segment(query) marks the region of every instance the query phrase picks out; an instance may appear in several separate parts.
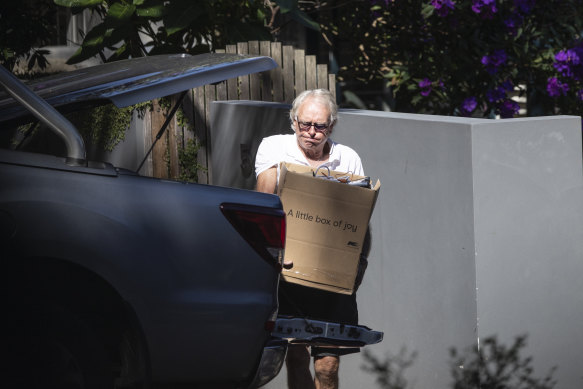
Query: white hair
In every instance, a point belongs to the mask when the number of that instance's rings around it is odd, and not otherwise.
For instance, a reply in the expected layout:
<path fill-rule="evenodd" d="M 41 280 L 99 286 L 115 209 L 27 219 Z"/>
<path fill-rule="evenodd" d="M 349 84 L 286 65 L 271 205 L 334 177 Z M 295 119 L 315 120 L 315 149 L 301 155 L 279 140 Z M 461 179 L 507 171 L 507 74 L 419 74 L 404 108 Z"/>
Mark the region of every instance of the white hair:
<path fill-rule="evenodd" d="M 327 106 L 330 114 L 328 121 L 331 130 L 337 120 L 338 108 L 335 98 L 329 90 L 323 89 L 314 89 L 312 90 L 307 90 L 299 94 L 294 100 L 289 114 L 292 130 L 294 130 L 293 123 L 297 117 L 297 113 L 301 105 L 309 98 L 314 98 L 319 102 Z"/>

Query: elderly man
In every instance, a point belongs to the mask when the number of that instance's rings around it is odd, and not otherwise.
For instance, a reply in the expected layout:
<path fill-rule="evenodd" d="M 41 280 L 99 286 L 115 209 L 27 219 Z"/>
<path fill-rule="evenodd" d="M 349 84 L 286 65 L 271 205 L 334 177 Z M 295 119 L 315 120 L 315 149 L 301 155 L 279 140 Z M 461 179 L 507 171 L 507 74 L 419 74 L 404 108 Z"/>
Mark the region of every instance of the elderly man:
<path fill-rule="evenodd" d="M 332 170 L 364 175 L 362 164 L 359 156 L 353 149 L 330 140 L 337 117 L 337 107 L 334 97 L 329 91 L 321 89 L 304 91 L 294 100 L 290 113 L 291 127 L 295 134 L 269 136 L 261 142 L 256 157 L 257 190 L 268 193 L 276 193 L 278 182 L 278 166 L 281 161 L 316 167 L 326 165 Z M 279 292 L 280 314 L 299 316 L 348 324 L 358 324 L 358 316 L 355 293 L 349 296 L 320 290 L 289 283 L 282 280 Z M 311 354 L 314 358 L 314 369 L 315 375 L 312 379 L 310 368 L 310 349 L 301 345 L 293 345 L 289 348 L 286 361 L 289 388 L 338 388 L 339 356 L 358 351 L 354 349 L 327 347 L 311 347 Z M 284 263 L 287 268 L 294 265 L 290 263 Z"/>

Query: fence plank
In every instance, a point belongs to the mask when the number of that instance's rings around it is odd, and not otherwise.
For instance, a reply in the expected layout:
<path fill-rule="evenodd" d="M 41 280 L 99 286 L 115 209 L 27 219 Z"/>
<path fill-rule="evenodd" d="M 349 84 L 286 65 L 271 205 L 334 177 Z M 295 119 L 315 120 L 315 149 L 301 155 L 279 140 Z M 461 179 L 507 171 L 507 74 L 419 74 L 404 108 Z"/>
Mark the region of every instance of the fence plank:
<path fill-rule="evenodd" d="M 295 89 L 295 96 L 299 95 L 302 92 L 306 89 L 306 72 L 305 55 L 305 51 L 301 49 L 295 49 L 294 52 L 294 67 Z"/>
<path fill-rule="evenodd" d="M 181 144 L 183 139 L 182 132 L 182 127 L 178 126 L 176 122 L 176 116 L 170 123 L 167 129 L 168 133 L 169 161 L 169 175 L 171 179 L 178 179 L 180 175 L 180 168 L 179 153 L 178 149 Z"/>
<path fill-rule="evenodd" d="M 291 103 L 295 97 L 294 82 L 294 51 L 293 46 L 282 46 L 282 66 L 283 84 L 284 102 Z"/>
<path fill-rule="evenodd" d="M 250 91 L 249 76 L 247 75 L 238 77 L 239 83 L 239 100 L 250 100 Z M 237 45 L 237 52 L 240 54 L 249 54 L 249 46 L 247 42 L 238 42 Z"/>
<path fill-rule="evenodd" d="M 178 179 L 180 166 L 178 149 L 182 144 L 183 140 L 182 133 L 182 128 L 178 126 L 176 115 L 174 115 L 168 126 L 167 130 L 168 134 L 169 162 L 169 175 L 171 179 Z M 170 100 L 171 100 L 171 104 L 170 109 L 176 105 L 178 101 L 177 95 L 173 95 Z"/>
<path fill-rule="evenodd" d="M 272 90 L 272 81 L 271 74 L 269 71 L 265 71 L 260 74 L 261 80 L 261 101 L 273 101 Z M 271 56 L 271 46 L 269 41 L 261 41 L 259 44 L 259 51 L 260 55 L 265 56 Z"/>
<path fill-rule="evenodd" d="M 272 80 L 273 92 L 273 101 L 278 102 L 284 102 L 283 89 L 283 85 L 282 68 L 283 64 L 282 59 L 282 46 L 281 42 L 271 42 L 271 57 L 274 59 L 278 66 L 270 71 L 270 75 Z"/>
<path fill-rule="evenodd" d="M 166 132 L 156 143 L 152 151 L 153 176 L 160 178 L 168 178 L 168 166 L 166 162 L 166 152 L 168 147 L 167 136 Z M 164 109 L 160 106 L 158 98 L 152 101 L 151 123 L 153 131 L 152 132 L 152 142 L 156 141 L 156 137 L 159 130 L 163 125 L 165 120 Z"/>
<path fill-rule="evenodd" d="M 323 64 L 318 64 L 317 67 L 317 88 L 326 89 L 328 89 L 328 78 L 327 65 Z"/>
<path fill-rule="evenodd" d="M 315 89 L 317 86 L 317 71 L 316 56 L 312 55 L 307 55 L 305 58 L 305 66 L 306 88 L 309 89 Z"/>
<path fill-rule="evenodd" d="M 207 155 L 207 133 L 206 124 L 205 109 L 204 86 L 193 89 L 194 115 L 194 136 L 200 143 L 200 148 L 197 157 L 197 163 L 205 169 L 198 170 L 198 183 L 208 184 L 208 177 L 207 172 L 203 170 L 208 168 Z"/>
<path fill-rule="evenodd" d="M 332 95 L 337 97 L 336 94 L 336 79 L 335 74 L 329 74 L 328 77 L 328 88 Z"/>
<path fill-rule="evenodd" d="M 228 82 L 224 81 L 219 83 L 216 86 L 216 99 L 222 101 L 226 100 L 228 99 L 227 94 L 227 83 Z"/>
<path fill-rule="evenodd" d="M 250 99 L 252 100 L 261 101 L 261 94 L 260 90 L 261 86 L 261 77 L 259 73 L 254 73 L 249 75 L 250 89 Z M 259 48 L 259 41 L 249 41 L 248 46 L 249 54 L 256 55 L 260 55 Z"/>
<path fill-rule="evenodd" d="M 237 100 L 239 99 L 238 88 L 238 80 L 237 78 L 227 79 L 227 99 L 232 100 Z M 235 45 L 227 45 L 225 49 L 227 53 L 237 53 L 237 46 Z"/>
<path fill-rule="evenodd" d="M 194 89 L 191 89 L 186 95 L 183 101 L 182 106 L 182 110 L 188 121 L 191 124 L 189 129 L 185 129 L 183 132 L 183 146 L 185 146 L 188 140 L 194 139 L 194 129 L 196 121 L 195 117 L 194 96 Z"/>

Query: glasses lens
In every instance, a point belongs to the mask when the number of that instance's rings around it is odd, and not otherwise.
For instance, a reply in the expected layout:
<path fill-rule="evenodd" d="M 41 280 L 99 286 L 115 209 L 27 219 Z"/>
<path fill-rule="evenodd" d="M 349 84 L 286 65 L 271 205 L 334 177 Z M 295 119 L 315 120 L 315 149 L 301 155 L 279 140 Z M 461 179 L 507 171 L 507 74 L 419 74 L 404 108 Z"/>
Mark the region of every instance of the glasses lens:
<path fill-rule="evenodd" d="M 325 132 L 328 128 L 328 124 L 322 123 L 316 123 L 304 122 L 297 119 L 296 119 L 299 125 L 301 131 L 309 131 L 312 126 L 313 126 L 316 131 L 319 132 Z"/>
<path fill-rule="evenodd" d="M 298 121 L 300 129 L 303 131 L 309 131 L 310 127 L 311 127 L 311 123 L 307 123 L 299 121 Z"/>

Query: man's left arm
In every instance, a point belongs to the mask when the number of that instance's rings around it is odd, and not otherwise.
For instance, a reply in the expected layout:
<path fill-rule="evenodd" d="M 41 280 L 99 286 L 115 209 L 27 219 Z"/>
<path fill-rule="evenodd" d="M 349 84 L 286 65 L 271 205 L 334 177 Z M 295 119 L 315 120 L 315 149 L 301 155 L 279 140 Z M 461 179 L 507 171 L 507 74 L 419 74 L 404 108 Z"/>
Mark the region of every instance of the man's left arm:
<path fill-rule="evenodd" d="M 277 182 L 277 167 L 274 166 L 264 171 L 257 176 L 257 183 L 256 190 L 260 192 L 268 193 L 272 194 L 275 193 L 276 186 Z"/>

